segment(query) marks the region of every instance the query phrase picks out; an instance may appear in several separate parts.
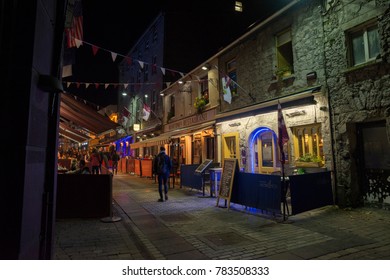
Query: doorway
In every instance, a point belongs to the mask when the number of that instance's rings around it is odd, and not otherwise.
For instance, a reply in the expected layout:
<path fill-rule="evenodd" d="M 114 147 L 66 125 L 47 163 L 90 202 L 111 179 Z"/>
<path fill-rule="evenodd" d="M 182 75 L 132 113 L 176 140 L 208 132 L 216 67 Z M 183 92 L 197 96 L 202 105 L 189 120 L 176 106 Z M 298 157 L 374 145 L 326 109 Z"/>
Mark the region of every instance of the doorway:
<path fill-rule="evenodd" d="M 359 177 L 362 195 L 365 203 L 372 204 L 372 203 L 382 205 L 385 203 L 390 205 L 390 145 L 386 130 L 386 121 L 381 121 L 379 122 L 366 123 L 358 126 L 358 165 L 360 177 Z"/>

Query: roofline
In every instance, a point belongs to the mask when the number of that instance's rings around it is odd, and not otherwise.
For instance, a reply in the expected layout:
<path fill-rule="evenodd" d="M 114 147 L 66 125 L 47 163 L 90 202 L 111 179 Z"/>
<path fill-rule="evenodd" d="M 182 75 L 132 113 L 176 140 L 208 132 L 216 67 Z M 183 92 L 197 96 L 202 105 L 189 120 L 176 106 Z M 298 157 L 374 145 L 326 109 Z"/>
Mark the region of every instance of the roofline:
<path fill-rule="evenodd" d="M 185 75 L 182 79 L 186 78 L 187 76 L 191 75 L 206 63 L 218 58 L 221 55 L 227 51 L 231 48 L 238 44 L 245 39 L 250 36 L 264 26 L 274 19 L 282 14 L 301 1 L 302 0 L 295 0 L 285 6 L 281 9 L 273 14 L 269 17 L 257 25 L 251 30 L 244 34 L 224 48 L 208 59 L 196 67 L 190 72 Z M 178 81 L 172 83 L 169 87 L 159 92 L 163 93 L 177 84 Z"/>

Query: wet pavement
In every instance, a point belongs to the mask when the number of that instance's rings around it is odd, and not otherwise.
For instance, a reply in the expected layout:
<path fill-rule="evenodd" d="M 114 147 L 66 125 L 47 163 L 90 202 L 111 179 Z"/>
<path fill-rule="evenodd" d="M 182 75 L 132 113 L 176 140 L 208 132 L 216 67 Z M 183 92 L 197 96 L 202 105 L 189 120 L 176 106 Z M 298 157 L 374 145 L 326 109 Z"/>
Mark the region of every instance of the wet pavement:
<path fill-rule="evenodd" d="M 251 209 L 232 203 L 229 209 L 217 206 L 217 198 L 204 196 L 201 191 L 185 187 L 180 188 L 176 182 L 175 188 L 169 190 L 169 200 L 162 202 L 157 201 L 159 197 L 155 180 L 128 174 L 113 176 L 113 217 L 121 217 L 119 222 L 103 222 L 99 219 L 60 219 L 56 221 L 55 252 L 54 259 L 59 260 L 112 260 L 166 260 L 170 259 L 183 260 L 223 260 L 227 259 L 242 260 L 262 259 L 267 260 L 335 260 L 339 259 L 352 260 L 390 260 L 390 211 L 372 208 L 340 209 L 335 206 L 327 206 L 283 219 L 283 216 Z"/>

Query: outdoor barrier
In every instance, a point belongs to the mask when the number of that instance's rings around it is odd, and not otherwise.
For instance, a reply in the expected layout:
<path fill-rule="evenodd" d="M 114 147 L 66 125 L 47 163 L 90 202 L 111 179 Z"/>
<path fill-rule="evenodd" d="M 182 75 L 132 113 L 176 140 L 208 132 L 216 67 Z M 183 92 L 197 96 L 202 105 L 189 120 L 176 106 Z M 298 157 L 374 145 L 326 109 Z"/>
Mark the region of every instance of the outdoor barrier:
<path fill-rule="evenodd" d="M 118 162 L 118 172 L 122 173 L 126 173 L 126 158 L 121 158 Z"/>
<path fill-rule="evenodd" d="M 299 175 L 293 175 L 289 176 L 290 189 L 291 195 L 291 201 L 292 215 L 318 208 L 328 205 L 334 204 L 333 197 L 332 187 L 331 182 L 331 171 L 325 171 L 327 172 L 311 173 Z"/>
<path fill-rule="evenodd" d="M 57 183 L 56 218 L 99 218 L 106 217 L 111 215 L 112 196 L 112 175 L 110 174 L 91 175 L 83 174 L 57 174 Z"/>
<path fill-rule="evenodd" d="M 134 173 L 139 176 L 142 176 L 141 161 L 141 159 L 135 159 L 134 162 L 135 167 L 134 169 Z"/>
<path fill-rule="evenodd" d="M 200 164 L 193 164 L 191 165 L 181 165 L 180 170 L 180 187 L 184 186 L 202 190 L 203 186 L 203 177 L 198 175 L 195 175 L 195 171 L 199 165 Z"/>
<path fill-rule="evenodd" d="M 152 178 L 153 176 L 153 160 L 151 159 L 143 159 L 139 162 L 141 162 L 141 176 L 144 177 Z"/>
<path fill-rule="evenodd" d="M 246 206 L 268 211 L 274 213 L 281 213 L 281 181 L 280 176 L 260 174 L 251 173 L 237 172 L 235 175 L 232 189 L 231 202 Z"/>
<path fill-rule="evenodd" d="M 135 172 L 135 161 L 137 161 L 133 158 L 128 158 L 130 159 L 125 159 L 126 167 L 126 173 L 129 173 L 134 174 Z"/>

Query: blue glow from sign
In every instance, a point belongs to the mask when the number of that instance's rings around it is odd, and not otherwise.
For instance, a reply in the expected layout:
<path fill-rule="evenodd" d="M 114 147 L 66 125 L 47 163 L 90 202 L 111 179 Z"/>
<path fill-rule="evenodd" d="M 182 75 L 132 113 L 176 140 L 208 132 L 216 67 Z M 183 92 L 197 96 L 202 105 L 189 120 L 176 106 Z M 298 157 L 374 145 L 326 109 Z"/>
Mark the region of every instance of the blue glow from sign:
<path fill-rule="evenodd" d="M 249 138 L 249 150 L 251 150 L 253 151 L 255 141 L 257 141 L 257 139 L 258 135 L 265 132 L 272 131 L 271 129 L 264 127 L 260 127 L 256 129 L 252 132 L 252 134 Z M 251 173 L 254 173 L 255 168 L 254 166 L 255 160 L 254 156 L 256 155 L 253 155 L 250 165 Z"/>

